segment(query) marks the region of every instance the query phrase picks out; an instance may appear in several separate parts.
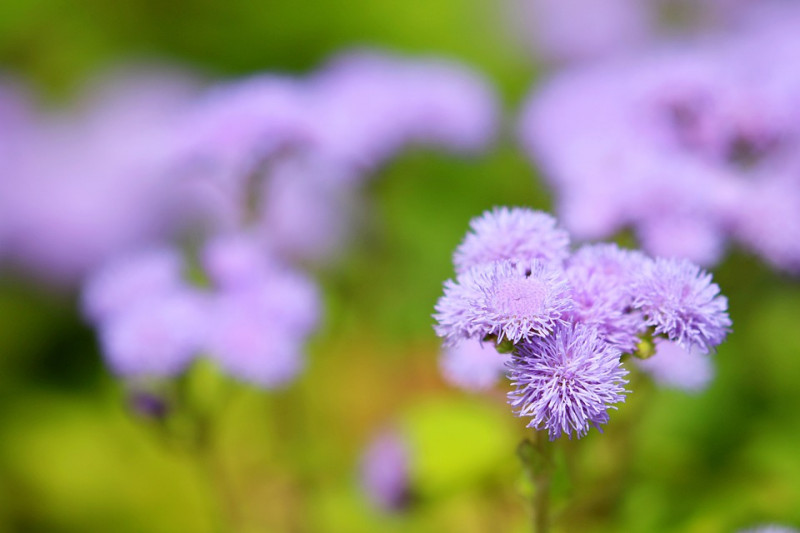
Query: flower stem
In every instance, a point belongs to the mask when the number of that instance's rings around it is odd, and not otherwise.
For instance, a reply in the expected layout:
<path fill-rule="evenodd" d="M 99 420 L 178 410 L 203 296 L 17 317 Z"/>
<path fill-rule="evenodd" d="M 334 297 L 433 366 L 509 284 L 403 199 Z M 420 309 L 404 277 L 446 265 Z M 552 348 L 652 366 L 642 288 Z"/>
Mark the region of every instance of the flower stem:
<path fill-rule="evenodd" d="M 534 533 L 549 533 L 551 517 L 550 511 L 551 503 L 550 493 L 554 468 L 553 457 L 553 451 L 554 443 L 549 441 L 546 432 L 537 432 L 533 442 L 527 439 L 520 443 L 517 452 L 533 485 L 533 492 L 531 501 L 532 507 L 532 523 Z"/>
<path fill-rule="evenodd" d="M 537 432 L 535 444 L 540 459 L 537 470 L 533 472 L 533 480 L 535 489 L 533 496 L 533 507 L 534 533 L 547 533 L 550 528 L 550 490 L 552 481 L 553 467 L 553 443 L 549 441 L 545 432 Z"/>

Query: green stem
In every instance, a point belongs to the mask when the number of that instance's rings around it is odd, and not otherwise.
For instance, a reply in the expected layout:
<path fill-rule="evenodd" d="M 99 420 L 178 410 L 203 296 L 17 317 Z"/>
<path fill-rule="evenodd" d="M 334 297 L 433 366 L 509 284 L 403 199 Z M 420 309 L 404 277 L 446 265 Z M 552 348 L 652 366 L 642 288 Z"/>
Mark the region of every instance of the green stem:
<path fill-rule="evenodd" d="M 538 432 L 536 436 L 535 446 L 538 453 L 540 462 L 533 473 L 533 480 L 535 489 L 533 496 L 533 507 L 534 533 L 547 533 L 550 528 L 550 491 L 552 482 L 553 468 L 553 443 L 549 441 L 545 432 Z"/>

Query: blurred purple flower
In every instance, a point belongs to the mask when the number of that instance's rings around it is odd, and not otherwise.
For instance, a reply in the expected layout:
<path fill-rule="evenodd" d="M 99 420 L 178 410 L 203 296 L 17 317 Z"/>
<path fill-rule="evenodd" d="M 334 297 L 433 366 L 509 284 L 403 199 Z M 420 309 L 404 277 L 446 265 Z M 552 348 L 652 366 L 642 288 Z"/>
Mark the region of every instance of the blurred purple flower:
<path fill-rule="evenodd" d="M 742 530 L 738 533 L 798 533 L 799 530 L 786 526 L 773 524 L 767 525 L 759 526 L 745 530 Z"/>
<path fill-rule="evenodd" d="M 611 61 L 566 70 L 545 83 L 530 100 L 522 115 L 521 141 L 556 190 L 558 207 L 565 224 L 579 239 L 605 237 L 627 226 L 634 228 L 646 250 L 656 255 L 688 258 L 707 266 L 721 259 L 726 239 L 736 238 L 781 268 L 800 269 L 800 243 L 791 231 L 799 222 L 800 131 L 800 72 L 782 67 L 800 46 L 796 25 L 767 18 L 729 38 L 709 38 L 686 47 L 672 46 L 651 50 L 637 59 Z"/>
<path fill-rule="evenodd" d="M 188 290 L 176 291 L 143 299 L 98 324 L 98 328 L 104 355 L 111 369 L 118 375 L 131 377 L 140 376 L 174 376 L 183 371 L 201 348 L 207 326 L 206 299 L 196 292 Z"/>
<path fill-rule="evenodd" d="M 318 105 L 314 110 L 321 137 L 320 146 L 323 154 L 335 161 L 344 161 L 363 169 L 371 169 L 408 144 L 432 145 L 461 152 L 473 152 L 483 149 L 495 135 L 498 107 L 493 92 L 481 78 L 463 66 L 441 59 L 420 58 L 416 59 L 365 51 L 352 51 L 336 57 L 310 80 L 310 86 Z"/>
<path fill-rule="evenodd" d="M 731 322 L 727 310 L 727 299 L 720 295 L 719 286 L 712 282 L 712 276 L 687 260 L 665 259 L 657 259 L 651 263 L 646 264 L 635 282 L 633 306 L 644 314 L 646 324 L 654 328 L 655 334 L 665 336 L 688 350 L 695 348 L 705 352 L 711 351 L 723 341 L 730 330 Z"/>
<path fill-rule="evenodd" d="M 676 343 L 662 339 L 655 339 L 656 353 L 652 356 L 644 360 L 632 358 L 636 365 L 650 375 L 660 386 L 679 389 L 691 392 L 699 392 L 707 388 L 714 375 L 714 367 L 709 354 L 700 353 L 696 348 L 687 350 Z"/>
<path fill-rule="evenodd" d="M 142 251 L 136 254 L 121 257 L 92 273 L 85 282 L 82 295 L 82 304 L 84 313 L 92 322 L 99 322 L 118 314 L 133 306 L 140 300 L 171 292 L 181 284 L 183 262 L 177 250 L 163 247 Z"/>
<path fill-rule="evenodd" d="M 398 432 L 392 430 L 383 432 L 374 437 L 366 449 L 362 458 L 361 471 L 361 482 L 363 490 L 368 499 L 379 509 L 389 512 L 398 512 L 406 508 L 409 503 L 410 493 L 410 453 L 407 442 Z"/>
<path fill-rule="evenodd" d="M 509 358 L 508 354 L 499 354 L 491 343 L 484 343 L 479 340 L 469 339 L 452 346 L 444 346 L 439 363 L 442 374 L 447 382 L 457 387 L 471 391 L 480 391 L 489 389 L 496 385 L 505 372 L 505 366 Z"/>
<path fill-rule="evenodd" d="M 657 14 L 651 3 L 634 0 L 513 0 L 511 7 L 512 25 L 518 27 L 518 32 L 525 36 L 538 55 L 552 62 L 560 62 L 593 59 L 616 53 L 624 52 L 640 45 L 649 38 L 655 29 Z"/>
<path fill-rule="evenodd" d="M 444 294 L 437 303 L 434 317 L 438 323 L 435 328 L 438 335 L 444 338 L 447 344 L 452 345 L 463 339 L 482 339 L 489 335 L 497 336 L 497 342 L 507 339 L 514 343 L 537 336 L 547 336 L 559 323 L 564 323 L 572 304 L 569 285 L 559 268 L 537 260 L 527 262 L 504 261 L 480 265 L 458 275 L 455 281 L 445 281 Z"/>
<path fill-rule="evenodd" d="M 302 352 L 302 337 L 285 331 L 280 317 L 273 313 L 270 305 L 258 298 L 241 291 L 220 294 L 215 298 L 211 323 L 209 327 L 207 350 L 226 372 L 237 378 L 268 388 L 276 388 L 286 386 L 297 376 L 304 366 L 304 356 Z"/>
<path fill-rule="evenodd" d="M 509 364 L 509 376 L 516 389 L 509 394 L 509 402 L 519 417 L 531 417 L 528 427 L 547 429 L 551 441 L 562 435 L 584 437 L 592 425 L 601 431 L 600 425 L 608 422 L 609 416 L 607 411 L 617 403 L 624 401 L 626 371 L 620 364 L 621 351 L 602 340 L 601 336 L 592 328 L 580 325 L 559 326 L 550 336 L 519 345 L 518 351 Z"/>
<path fill-rule="evenodd" d="M 502 207 L 493 209 L 470 221 L 471 230 L 455 251 L 453 260 L 457 272 L 461 273 L 475 266 L 503 260 L 526 262 L 535 259 L 557 262 L 563 261 L 569 253 L 569 236 L 567 232 L 557 227 L 555 219 L 547 213 L 524 208 L 510 208 Z"/>

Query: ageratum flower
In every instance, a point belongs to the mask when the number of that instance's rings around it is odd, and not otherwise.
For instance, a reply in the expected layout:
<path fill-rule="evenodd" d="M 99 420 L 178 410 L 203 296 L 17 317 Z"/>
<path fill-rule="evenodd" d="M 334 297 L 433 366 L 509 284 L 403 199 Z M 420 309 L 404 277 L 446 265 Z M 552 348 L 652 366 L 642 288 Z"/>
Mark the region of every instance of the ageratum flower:
<path fill-rule="evenodd" d="M 768 525 L 765 525 L 746 530 L 742 530 L 738 533 L 798 533 L 797 529 L 785 526 L 772 524 Z"/>
<path fill-rule="evenodd" d="M 297 376 L 304 366 L 302 337 L 286 330 L 281 316 L 274 313 L 273 302 L 264 298 L 264 294 L 251 295 L 243 291 L 232 291 L 218 294 L 213 303 L 212 321 L 209 326 L 207 350 L 210 355 L 229 375 L 265 388 L 276 388 L 287 385 Z"/>
<path fill-rule="evenodd" d="M 581 246 L 567 261 L 566 274 L 572 287 L 572 294 L 575 304 L 572 314 L 573 321 L 589 325 L 595 328 L 606 341 L 617 346 L 624 352 L 631 352 L 639 341 L 638 336 L 644 329 L 644 321 L 640 313 L 632 309 L 633 295 L 631 281 L 650 259 L 638 251 L 623 249 L 612 243 Z"/>
<path fill-rule="evenodd" d="M 92 273 L 85 283 L 82 295 L 82 305 L 85 315 L 94 322 L 100 321 L 124 311 L 141 299 L 168 292 L 180 284 L 183 262 L 177 250 L 165 247 L 141 251 L 134 255 L 119 258 Z"/>
<path fill-rule="evenodd" d="M 119 375 L 132 377 L 145 376 L 174 376 L 183 371 L 196 355 L 202 346 L 207 325 L 206 304 L 205 298 L 186 287 L 182 290 L 177 289 L 165 294 L 142 299 L 132 306 L 102 322 L 98 325 L 103 354 L 113 372 Z"/>
<path fill-rule="evenodd" d="M 565 323 L 567 313 L 572 307 L 569 285 L 560 269 L 536 259 L 528 263 L 504 261 L 477 266 L 457 276 L 456 281 L 448 280 L 444 288 L 445 293 L 436 304 L 437 335 L 445 338 L 447 344 L 452 345 L 466 338 L 482 338 L 492 335 L 497 337 L 498 343 L 506 339 L 514 343 L 535 337 L 548 335 L 559 323 Z"/>
<path fill-rule="evenodd" d="M 660 258 L 645 265 L 635 283 L 633 306 L 644 314 L 646 324 L 654 329 L 655 334 L 662 335 L 687 349 L 697 348 L 705 352 L 710 351 L 724 340 L 732 324 L 727 311 L 727 298 L 721 296 L 719 286 L 712 282 L 712 276 L 694 264 L 686 260 Z"/>
<path fill-rule="evenodd" d="M 524 208 L 515 208 L 499 207 L 469 221 L 471 230 L 455 251 L 453 260 L 457 272 L 463 272 L 474 266 L 502 260 L 520 261 L 524 262 L 536 259 L 558 262 L 564 261 L 569 252 L 569 234 L 557 226 L 556 220 L 547 213 Z"/>
<path fill-rule="evenodd" d="M 800 272 L 800 241 L 796 237 L 800 222 L 800 115 L 797 104 L 800 93 L 800 70 L 784 68 L 797 54 L 800 38 L 797 28 L 800 10 L 787 7 L 783 16 L 755 16 L 735 34 L 681 46 L 655 48 L 634 57 L 573 68 L 558 73 L 539 87 L 527 105 L 520 124 L 522 142 L 555 191 L 560 219 L 576 238 L 605 238 L 624 228 L 632 228 L 646 251 L 656 256 L 688 258 L 704 266 L 719 262 L 730 239 L 740 242 L 780 269 Z"/>
<path fill-rule="evenodd" d="M 707 388 L 714 375 L 714 367 L 708 354 L 701 353 L 695 348 L 687 350 L 676 343 L 662 339 L 655 339 L 656 353 L 652 356 L 644 360 L 633 358 L 634 363 L 651 376 L 656 383 L 664 387 L 680 389 L 689 392 L 699 392 Z"/>
<path fill-rule="evenodd" d="M 508 366 L 511 381 L 515 388 L 509 395 L 509 402 L 519 417 L 530 417 L 529 427 L 548 430 L 550 441 L 562 435 L 584 437 L 592 426 L 598 429 L 609 420 L 608 410 L 624 400 L 627 371 L 621 366 L 619 349 L 604 341 L 597 331 L 590 327 L 578 324 L 561 326 L 550 336 L 521 344 Z"/>
<path fill-rule="evenodd" d="M 467 339 L 453 346 L 444 347 L 439 364 L 444 379 L 450 384 L 469 391 L 480 391 L 489 389 L 496 385 L 505 372 L 505 365 L 509 358 L 508 354 L 499 354 L 491 344 L 474 339 Z"/>

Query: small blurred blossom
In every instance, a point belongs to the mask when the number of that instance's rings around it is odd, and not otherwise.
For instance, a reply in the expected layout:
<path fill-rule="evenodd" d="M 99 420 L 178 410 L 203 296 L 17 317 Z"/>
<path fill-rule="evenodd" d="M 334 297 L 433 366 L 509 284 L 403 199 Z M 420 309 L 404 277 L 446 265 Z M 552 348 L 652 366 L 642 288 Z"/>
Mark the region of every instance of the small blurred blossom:
<path fill-rule="evenodd" d="M 491 250 L 473 265 L 444 283 L 444 293 L 435 306 L 436 333 L 445 340 L 441 367 L 446 379 L 466 388 L 478 389 L 491 387 L 498 375 L 484 352 L 489 346 L 509 355 L 505 370 L 514 388 L 507 398 L 517 416 L 530 417 L 529 427 L 548 430 L 551 441 L 563 435 L 581 437 L 609 420 L 608 410 L 624 400 L 627 370 L 620 364 L 623 353 L 647 360 L 638 364 L 660 384 L 697 391 L 706 386 L 714 372 L 708 352 L 723 342 L 731 327 L 726 300 L 708 273 L 686 260 L 651 258 L 640 251 L 623 249 L 614 244 L 586 245 L 570 254 L 567 248 L 570 236 L 563 234 L 557 239 L 541 238 L 554 235 L 555 221 L 543 213 L 520 208 L 513 211 L 514 221 L 544 221 L 548 224 L 527 224 L 528 230 L 517 232 L 517 226 L 507 223 L 512 211 L 496 209 L 472 220 L 470 232 L 453 257 L 458 272 L 466 250 Z M 549 256 L 551 260 L 529 259 Z M 495 228 L 505 219 L 502 230 Z"/>
<path fill-rule="evenodd" d="M 523 112 L 520 125 L 521 142 L 556 191 L 558 209 L 566 226 L 579 240 L 606 237 L 627 227 L 632 228 L 647 251 L 657 256 L 686 258 L 704 265 L 714 265 L 723 257 L 727 241 L 734 240 L 759 254 L 779 269 L 800 272 L 800 186 L 796 176 L 800 175 L 800 106 L 800 76 L 797 69 L 786 68 L 800 47 L 800 35 L 796 30 L 800 9 L 783 8 L 769 16 L 766 6 L 735 34 L 710 37 L 683 45 L 660 46 L 638 56 L 573 67 L 553 76 L 536 91 Z"/>
<path fill-rule="evenodd" d="M 398 512 L 404 510 L 410 502 L 410 451 L 406 441 L 396 430 L 387 430 L 375 436 L 368 446 L 362 458 L 361 469 L 361 484 L 365 494 L 368 498 L 378 509 L 388 512 Z"/>
<path fill-rule="evenodd" d="M 481 391 L 490 389 L 498 383 L 505 373 L 505 366 L 510 357 L 506 354 L 499 354 L 490 343 L 484 343 L 478 340 L 469 339 L 452 346 L 445 346 L 440 357 L 439 365 L 444 379 L 452 385 L 470 391 Z"/>
<path fill-rule="evenodd" d="M 517 27 L 538 55 L 550 62 L 562 62 L 593 59 L 635 48 L 651 36 L 654 30 L 656 14 L 651 2 L 638 0 L 512 0 L 511 7 L 512 24 Z"/>
<path fill-rule="evenodd" d="M 201 348 L 207 326 L 205 309 L 206 303 L 201 295 L 187 289 L 150 297 L 144 296 L 142 300 L 101 322 L 98 326 L 103 353 L 112 371 L 121 376 L 175 376 L 185 369 Z"/>
<path fill-rule="evenodd" d="M 643 370 L 648 374 L 661 386 L 683 390 L 689 392 L 700 392 L 708 387 L 714 375 L 714 367 L 710 356 L 695 348 L 687 350 L 676 343 L 658 338 L 655 342 L 656 347 L 654 355 L 646 359 L 633 359 L 637 367 Z"/>
<path fill-rule="evenodd" d="M 267 388 L 275 388 L 288 385 L 304 367 L 303 337 L 286 330 L 285 318 L 273 309 L 281 301 L 270 301 L 269 295 L 262 290 L 255 296 L 241 290 L 219 294 L 214 300 L 208 335 L 207 353 L 227 372 L 240 379 Z"/>
<path fill-rule="evenodd" d="M 768 525 L 760 526 L 753 528 L 745 530 L 740 530 L 740 533 L 798 533 L 800 530 L 786 526 L 776 525 Z"/>
<path fill-rule="evenodd" d="M 142 251 L 134 255 L 122 257 L 104 267 L 97 270 L 85 282 L 83 293 L 83 306 L 84 314 L 93 321 L 99 321 L 122 312 L 144 296 L 163 294 L 169 292 L 180 283 L 184 266 L 180 253 L 176 249 L 161 247 Z"/>

